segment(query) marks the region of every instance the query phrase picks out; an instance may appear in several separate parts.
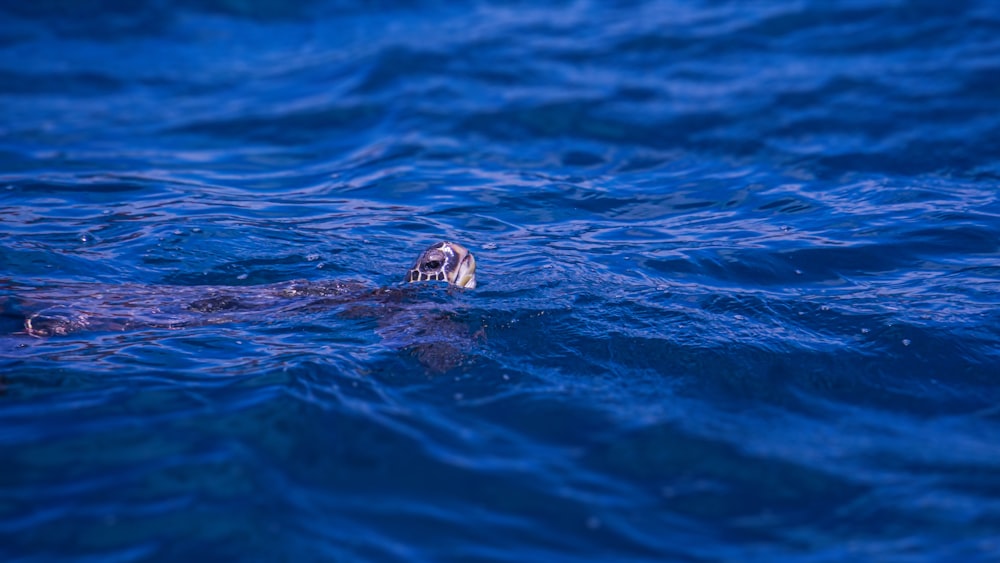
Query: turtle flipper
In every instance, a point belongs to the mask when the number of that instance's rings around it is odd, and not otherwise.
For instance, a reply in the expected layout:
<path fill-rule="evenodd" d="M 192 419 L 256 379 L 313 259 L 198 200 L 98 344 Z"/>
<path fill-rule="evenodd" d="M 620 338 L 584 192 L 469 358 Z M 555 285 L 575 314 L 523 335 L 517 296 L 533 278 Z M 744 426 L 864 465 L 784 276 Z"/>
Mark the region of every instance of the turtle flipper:
<path fill-rule="evenodd" d="M 32 336 L 62 336 L 88 328 L 90 324 L 86 316 L 63 310 L 57 310 L 50 308 L 31 315 L 25 318 L 23 327 L 26 333 Z"/>
<path fill-rule="evenodd" d="M 408 348 L 410 352 L 424 368 L 433 374 L 442 374 L 462 365 L 467 360 L 467 352 L 456 344 L 448 342 L 432 342 L 413 345 Z"/>
<path fill-rule="evenodd" d="M 60 306 L 51 306 L 25 317 L 23 327 L 27 334 L 38 337 L 63 336 L 86 330 L 95 331 L 123 331 L 132 328 L 134 323 L 129 319 L 124 317 L 94 314 L 87 311 Z"/>

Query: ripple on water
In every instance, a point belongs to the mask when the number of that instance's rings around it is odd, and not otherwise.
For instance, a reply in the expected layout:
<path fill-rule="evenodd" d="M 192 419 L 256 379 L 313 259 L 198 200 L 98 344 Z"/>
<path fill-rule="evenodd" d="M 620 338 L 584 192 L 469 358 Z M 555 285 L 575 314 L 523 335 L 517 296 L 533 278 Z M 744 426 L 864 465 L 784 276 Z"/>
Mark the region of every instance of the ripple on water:
<path fill-rule="evenodd" d="M 201 1 L 173 5 L 108 2 L 98 11 L 48 2 L 0 6 L 0 444 L 0 558 L 227 558 L 535 560 L 545 558 L 724 560 L 900 559 L 993 560 L 1000 551 L 996 452 L 1000 308 L 996 39 L 1000 18 L 989 2 L 724 5 L 652 0 L 617 6 L 586 2 L 555 6 L 357 4 Z M 441 239 L 463 242 L 477 254 L 479 286 L 474 292 L 425 288 L 410 300 L 264 301 L 262 285 L 356 280 L 366 288 L 397 285 L 416 252 Z M 43 303 L 48 313 L 105 319 L 67 337 L 35 338 L 23 334 L 24 322 Z M 260 307 L 248 312 L 225 308 L 242 300 Z M 214 295 L 216 307 L 188 307 Z"/>

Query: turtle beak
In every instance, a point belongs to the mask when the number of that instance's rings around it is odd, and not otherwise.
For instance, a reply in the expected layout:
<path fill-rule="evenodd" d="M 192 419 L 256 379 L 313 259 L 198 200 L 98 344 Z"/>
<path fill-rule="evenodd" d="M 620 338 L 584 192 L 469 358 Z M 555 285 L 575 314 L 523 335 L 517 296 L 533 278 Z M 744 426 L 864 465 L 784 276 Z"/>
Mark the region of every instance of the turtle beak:
<path fill-rule="evenodd" d="M 457 262 L 457 266 L 453 269 L 449 271 L 447 275 L 449 283 L 462 288 L 473 289 L 477 286 L 475 277 L 476 263 L 474 256 L 464 247 L 456 243 L 445 243 L 454 251 Z"/>

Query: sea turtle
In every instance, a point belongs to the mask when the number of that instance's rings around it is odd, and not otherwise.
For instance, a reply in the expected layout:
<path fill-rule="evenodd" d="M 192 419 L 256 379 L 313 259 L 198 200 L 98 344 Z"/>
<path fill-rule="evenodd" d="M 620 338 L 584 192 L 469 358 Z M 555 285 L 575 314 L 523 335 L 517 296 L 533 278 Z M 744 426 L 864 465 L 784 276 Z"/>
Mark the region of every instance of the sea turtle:
<path fill-rule="evenodd" d="M 469 328 L 453 321 L 451 316 L 431 307 L 421 307 L 413 291 L 404 286 L 374 288 L 362 282 L 342 281 L 297 281 L 255 286 L 147 286 L 136 284 L 113 285 L 70 283 L 48 288 L 18 287 L 0 280 L 0 290 L 16 297 L 0 298 L 0 314 L 19 323 L 20 333 L 38 337 L 62 336 L 81 331 L 120 331 L 144 328 L 164 328 L 173 329 L 252 320 L 265 313 L 271 317 L 292 311 L 337 307 L 348 317 L 374 317 L 379 319 L 379 333 L 414 353 L 424 365 L 436 371 L 443 371 L 461 362 L 463 355 L 454 342 L 469 341 Z M 455 242 L 440 242 L 425 249 L 404 277 L 404 282 L 439 281 L 454 287 L 472 289 L 476 287 L 476 260 L 468 249 Z M 414 307 L 419 309 L 417 327 L 412 316 L 405 313 Z M 406 338 L 401 338 L 397 323 L 407 323 Z"/>

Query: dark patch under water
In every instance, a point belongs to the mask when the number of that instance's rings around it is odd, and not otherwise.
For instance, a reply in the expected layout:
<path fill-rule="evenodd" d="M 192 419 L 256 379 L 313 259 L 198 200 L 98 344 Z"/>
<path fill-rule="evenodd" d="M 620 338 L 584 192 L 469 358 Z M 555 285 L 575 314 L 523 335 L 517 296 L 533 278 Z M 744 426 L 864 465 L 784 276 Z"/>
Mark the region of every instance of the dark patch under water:
<path fill-rule="evenodd" d="M 226 1 L 68 3 L 47 1 L 0 4 L 0 553 L 3 561 L 219 558 L 254 560 L 776 560 L 989 561 L 1000 557 L 1000 9 L 987 1 L 765 2 L 381 3 Z M 369 287 L 398 285 L 417 252 L 436 240 L 468 245 L 479 261 L 479 288 L 464 293 L 427 288 L 387 312 L 378 300 L 310 306 L 272 304 L 255 314 L 228 314 L 240 307 L 186 308 L 187 296 L 220 291 L 257 296 L 264 285 L 358 279 Z M 120 304 L 126 321 L 162 315 L 167 302 L 178 303 L 186 324 L 138 323 L 36 339 L 20 332 L 41 296 L 62 315 Z"/>

